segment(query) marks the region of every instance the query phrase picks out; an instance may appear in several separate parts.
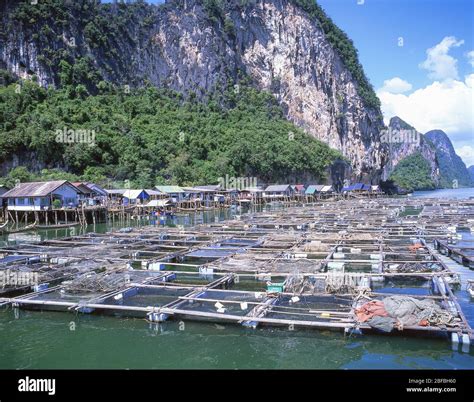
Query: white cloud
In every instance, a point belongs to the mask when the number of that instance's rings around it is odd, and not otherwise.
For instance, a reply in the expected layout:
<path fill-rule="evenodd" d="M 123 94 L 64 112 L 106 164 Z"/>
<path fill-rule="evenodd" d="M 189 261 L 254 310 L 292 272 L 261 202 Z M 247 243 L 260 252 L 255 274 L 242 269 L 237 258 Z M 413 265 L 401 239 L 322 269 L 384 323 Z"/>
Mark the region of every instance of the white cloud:
<path fill-rule="evenodd" d="M 467 56 L 469 64 L 471 64 L 472 67 L 474 67 L 474 50 L 470 50 L 472 51 L 467 52 L 466 56 Z"/>
<path fill-rule="evenodd" d="M 408 82 L 398 77 L 395 77 L 384 81 L 384 86 L 379 90 L 383 92 L 388 92 L 394 94 L 398 94 L 406 92 L 411 90 L 412 89 L 412 85 Z"/>
<path fill-rule="evenodd" d="M 434 129 L 440 129 L 446 132 L 451 136 L 474 131 L 473 106 L 473 99 L 474 73 L 466 77 L 465 81 L 449 80 L 442 82 L 436 81 L 424 88 L 419 89 L 410 94 L 395 94 L 381 90 L 377 93 L 382 103 L 383 116 L 388 120 L 394 116 L 398 116 L 421 132 L 425 132 Z"/>
<path fill-rule="evenodd" d="M 464 42 L 464 40 L 457 40 L 454 36 L 444 37 L 441 42 L 426 51 L 427 55 L 427 59 L 418 66 L 429 71 L 429 78 L 436 80 L 455 79 L 459 79 L 457 67 L 457 60 L 448 54 L 448 53 L 452 47 L 460 47 Z"/>
<path fill-rule="evenodd" d="M 463 145 L 463 146 L 455 148 L 457 154 L 462 158 L 465 163 L 467 167 L 474 165 L 474 147 L 469 145 Z"/>
<path fill-rule="evenodd" d="M 436 129 L 440 129 L 446 132 L 451 140 L 458 155 L 463 159 L 467 166 L 474 165 L 474 74 L 466 75 L 463 81 L 458 78 L 457 63 L 456 59 L 448 55 L 450 49 L 461 45 L 465 42 L 450 36 L 444 38 L 440 43 L 426 51 L 427 59 L 419 66 L 429 71 L 428 77 L 435 79 L 432 83 L 409 94 L 403 93 L 411 90 L 411 84 L 397 77 L 384 81 L 383 87 L 378 90 L 377 94 L 382 104 L 382 111 L 387 125 L 391 117 L 398 116 L 421 132 L 425 132 Z M 474 50 L 465 53 L 469 61 L 474 67 Z"/>

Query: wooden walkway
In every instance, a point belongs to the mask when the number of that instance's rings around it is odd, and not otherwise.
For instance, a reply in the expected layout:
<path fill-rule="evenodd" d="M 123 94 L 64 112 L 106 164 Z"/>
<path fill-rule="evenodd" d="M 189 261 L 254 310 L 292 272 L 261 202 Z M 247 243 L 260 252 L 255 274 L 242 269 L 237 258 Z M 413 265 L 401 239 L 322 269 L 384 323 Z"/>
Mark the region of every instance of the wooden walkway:
<path fill-rule="evenodd" d="M 449 259 L 439 255 L 430 245 L 433 240 L 446 238 L 449 234 L 448 225 L 467 225 L 474 215 L 474 204 L 468 201 L 455 201 L 441 206 L 436 200 L 392 199 L 385 198 L 361 202 L 344 200 L 262 213 L 251 213 L 234 220 L 186 228 L 155 227 L 151 226 L 104 234 L 92 234 L 0 248 L 0 273 L 35 273 L 41 279 L 31 287 L 14 285 L 4 286 L 0 304 L 17 308 L 44 309 L 86 313 L 119 314 L 123 316 L 144 317 L 151 322 L 161 322 L 168 319 L 188 319 L 231 323 L 253 328 L 260 326 L 282 326 L 290 329 L 301 328 L 330 329 L 351 333 L 371 333 L 375 329 L 357 319 L 356 309 L 371 300 L 383 301 L 385 297 L 405 295 L 420 300 L 430 299 L 455 321 L 450 323 L 404 326 L 406 334 L 449 336 L 468 349 L 472 333 L 471 327 L 452 289 L 460 279 L 464 287 L 464 277 Z"/>

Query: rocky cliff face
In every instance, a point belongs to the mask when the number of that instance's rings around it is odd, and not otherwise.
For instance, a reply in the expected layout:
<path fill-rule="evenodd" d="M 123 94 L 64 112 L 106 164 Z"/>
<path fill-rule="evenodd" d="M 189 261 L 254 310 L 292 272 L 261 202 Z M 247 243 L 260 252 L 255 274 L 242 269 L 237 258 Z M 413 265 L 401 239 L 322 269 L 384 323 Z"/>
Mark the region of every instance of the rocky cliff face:
<path fill-rule="evenodd" d="M 468 170 L 465 164 L 462 160 L 456 153 L 450 140 L 446 133 L 441 130 L 433 130 L 425 133 L 425 137 L 433 143 L 435 147 L 441 175 L 441 184 L 443 187 L 464 186 L 470 186 L 472 183 Z"/>
<path fill-rule="evenodd" d="M 472 165 L 468 167 L 469 176 L 471 181 L 472 185 L 474 185 L 474 165 Z"/>
<path fill-rule="evenodd" d="M 35 77 L 42 86 L 58 86 L 64 77 L 59 61 L 66 59 L 70 64 L 83 65 L 81 72 L 88 88 L 92 91 L 101 79 L 119 85 L 138 86 L 148 81 L 157 86 L 169 88 L 205 99 L 207 93 L 231 85 L 237 90 L 241 78 L 246 77 L 259 89 L 272 92 L 282 106 L 287 118 L 310 134 L 342 152 L 351 162 L 354 179 L 377 182 L 381 175 L 387 158 L 387 147 L 379 140 L 383 124 L 379 107 L 366 105 L 357 82 L 338 53 L 331 44 L 317 19 L 312 17 L 292 0 L 269 0 L 223 1 L 221 6 L 210 0 L 169 0 L 164 6 L 134 5 L 91 5 L 87 8 L 74 2 L 66 2 L 59 9 L 47 10 L 54 1 L 40 1 L 33 15 L 29 12 L 22 16 L 23 1 L 9 1 L 4 2 L 2 23 L 4 27 L 0 37 L 0 66 L 22 77 Z"/>
<path fill-rule="evenodd" d="M 427 160 L 431 168 L 431 178 L 437 186 L 440 184 L 440 171 L 436 154 L 436 149 L 433 143 L 426 139 L 424 135 L 420 133 L 413 127 L 401 119 L 397 116 L 391 118 L 387 131 L 382 133 L 382 141 L 386 141 L 389 145 L 389 161 L 385 167 L 384 176 L 388 178 L 399 162 L 408 156 L 418 152 Z"/>

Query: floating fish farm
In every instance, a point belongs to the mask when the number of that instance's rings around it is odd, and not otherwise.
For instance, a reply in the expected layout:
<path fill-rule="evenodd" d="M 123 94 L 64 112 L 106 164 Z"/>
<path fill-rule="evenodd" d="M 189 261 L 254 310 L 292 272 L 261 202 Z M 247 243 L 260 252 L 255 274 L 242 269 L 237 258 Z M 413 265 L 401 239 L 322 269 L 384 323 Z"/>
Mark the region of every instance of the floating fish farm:
<path fill-rule="evenodd" d="M 273 211 L 243 214 L 232 220 L 186 228 L 149 226 L 100 234 L 92 234 L 30 243 L 6 245 L 0 249 L 0 305 L 5 309 L 14 308 L 146 318 L 152 324 L 173 320 L 195 320 L 244 326 L 250 328 L 276 326 L 294 330 L 306 328 L 339 331 L 347 335 L 378 333 L 393 335 L 444 337 L 452 341 L 454 347 L 469 353 L 473 332 L 453 291 L 457 287 L 466 287 L 472 276 L 472 252 L 456 246 L 461 231 L 470 234 L 474 227 L 474 200 L 380 198 L 371 200 L 344 200 L 314 203 Z M 457 258 L 461 265 L 447 257 Z"/>

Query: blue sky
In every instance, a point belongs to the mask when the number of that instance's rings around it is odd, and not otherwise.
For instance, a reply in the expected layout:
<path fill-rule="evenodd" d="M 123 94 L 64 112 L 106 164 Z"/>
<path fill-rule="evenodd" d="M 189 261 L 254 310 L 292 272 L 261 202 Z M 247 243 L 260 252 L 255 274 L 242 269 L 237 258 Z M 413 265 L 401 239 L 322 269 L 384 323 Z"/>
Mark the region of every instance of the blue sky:
<path fill-rule="evenodd" d="M 347 33 L 359 51 L 360 60 L 381 101 L 386 122 L 394 115 L 398 115 L 423 133 L 433 129 L 443 129 L 451 139 L 457 152 L 468 166 L 474 164 L 474 92 L 473 88 L 474 78 L 474 0 L 319 0 L 318 2 L 337 25 Z"/>
<path fill-rule="evenodd" d="M 386 122 L 396 114 L 423 133 L 433 129 L 442 129 L 449 135 L 458 153 L 468 165 L 474 165 L 474 88 L 474 0 L 317 0 L 337 25 L 347 33 L 359 51 L 360 60 L 368 77 L 382 102 L 382 109 Z M 150 3 L 162 3 L 162 0 L 149 0 Z"/>
<path fill-rule="evenodd" d="M 425 70 L 417 67 L 425 58 L 425 51 L 441 41 L 445 36 L 453 36 L 466 42 L 449 53 L 459 59 L 458 67 L 462 76 L 473 70 L 463 55 L 468 50 L 473 50 L 473 29 L 474 1 L 470 0 L 364 0 L 362 5 L 358 5 L 356 0 L 318 0 L 320 4 L 337 25 L 345 31 L 353 41 L 359 52 L 361 62 L 374 87 L 378 88 L 383 85 L 383 81 L 392 76 L 399 76 L 407 80 L 416 87 L 427 85 L 430 81 Z M 399 38 L 403 38 L 403 46 L 399 46 Z"/>

